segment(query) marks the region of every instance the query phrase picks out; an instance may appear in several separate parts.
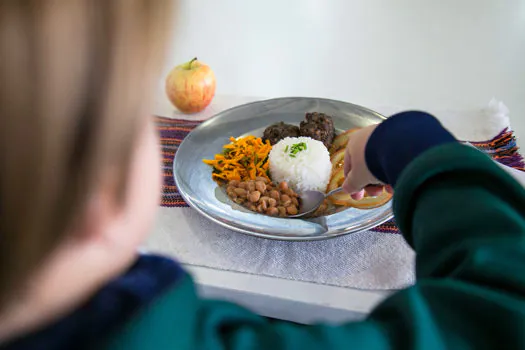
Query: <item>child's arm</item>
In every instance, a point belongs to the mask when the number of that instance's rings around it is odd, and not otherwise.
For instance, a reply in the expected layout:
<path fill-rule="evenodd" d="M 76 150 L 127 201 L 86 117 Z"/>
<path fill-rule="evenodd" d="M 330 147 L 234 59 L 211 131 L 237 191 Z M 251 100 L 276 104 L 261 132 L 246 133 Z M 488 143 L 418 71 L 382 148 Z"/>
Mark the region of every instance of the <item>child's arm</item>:
<path fill-rule="evenodd" d="M 188 348 L 213 349 L 422 349 L 426 350 L 450 348 L 461 349 L 503 348 L 510 349 L 525 346 L 525 310 L 525 191 L 508 175 L 483 154 L 469 147 L 460 145 L 444 133 L 437 135 L 444 130 L 432 117 L 427 124 L 400 122 L 396 127 L 394 118 L 372 134 L 367 151 L 367 163 L 373 163 L 374 151 L 381 162 L 370 164 L 376 177 L 396 184 L 394 206 L 396 219 L 406 239 L 417 252 L 417 284 L 395 294 L 377 307 L 365 321 L 338 326 L 319 325 L 305 326 L 282 322 L 272 322 L 229 303 L 197 300 L 188 282 L 176 290 L 178 304 L 162 308 L 171 318 L 172 337 L 166 344 L 180 344 L 183 339 Z M 400 127 L 404 128 L 402 134 L 389 132 Z M 388 140 L 387 144 L 377 141 L 377 136 L 381 140 Z M 429 133 L 433 134 L 434 141 L 430 142 Z"/>
<path fill-rule="evenodd" d="M 229 304 L 204 302 L 202 340 L 213 339 L 229 349 L 415 349 L 427 350 L 450 348 L 478 349 L 491 348 L 512 349 L 525 345 L 525 196 L 524 189 L 480 151 L 455 143 L 448 143 L 428 150 L 408 165 L 397 183 L 394 207 L 397 221 L 407 240 L 417 252 L 417 284 L 392 296 L 376 308 L 366 321 L 338 326 L 302 326 L 285 323 L 272 323 Z"/>
<path fill-rule="evenodd" d="M 366 162 L 373 175 L 384 182 L 395 185 L 394 209 L 396 220 L 407 241 L 417 253 L 416 270 L 418 282 L 422 282 L 422 278 L 447 276 L 457 278 L 473 273 L 487 276 L 500 260 L 488 257 L 495 252 L 490 248 L 515 239 L 517 244 L 525 239 L 525 190 L 484 154 L 472 148 L 458 144 L 433 116 L 419 112 L 406 112 L 391 118 L 376 128 L 366 145 Z M 490 268 L 476 271 L 466 269 L 486 264 L 491 259 Z M 517 247 L 521 257 L 525 254 L 523 247 L 519 243 Z M 480 253 L 483 259 L 478 260 Z"/>

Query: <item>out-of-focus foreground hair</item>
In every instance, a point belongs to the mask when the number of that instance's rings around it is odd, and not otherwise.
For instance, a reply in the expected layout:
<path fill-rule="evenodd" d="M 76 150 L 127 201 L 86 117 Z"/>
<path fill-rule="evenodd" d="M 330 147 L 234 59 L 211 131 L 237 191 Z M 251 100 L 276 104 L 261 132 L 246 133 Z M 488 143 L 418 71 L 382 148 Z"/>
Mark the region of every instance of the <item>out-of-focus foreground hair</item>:
<path fill-rule="evenodd" d="M 22 287 L 32 271 L 53 251 L 77 223 L 96 187 L 110 174 L 117 180 L 115 197 L 121 204 L 125 199 L 126 173 L 135 148 L 134 143 L 147 118 L 145 106 L 164 55 L 164 47 L 173 5 L 171 0 L 2 0 L 0 4 L 0 272 L 0 303 L 4 302 Z"/>

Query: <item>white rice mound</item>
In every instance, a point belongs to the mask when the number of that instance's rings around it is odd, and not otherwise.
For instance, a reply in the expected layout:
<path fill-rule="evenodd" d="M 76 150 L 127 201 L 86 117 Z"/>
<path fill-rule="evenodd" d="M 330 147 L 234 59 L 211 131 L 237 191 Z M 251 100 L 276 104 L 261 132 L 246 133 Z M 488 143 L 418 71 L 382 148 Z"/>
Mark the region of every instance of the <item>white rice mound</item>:
<path fill-rule="evenodd" d="M 331 176 L 331 165 L 329 152 L 322 142 L 313 139 L 308 137 L 287 137 L 274 145 L 269 155 L 269 168 L 272 181 L 278 183 L 286 181 L 291 188 L 298 192 L 309 190 L 325 191 Z M 302 142 L 306 144 L 307 148 L 295 154 L 295 157 L 290 156 L 291 147 Z"/>

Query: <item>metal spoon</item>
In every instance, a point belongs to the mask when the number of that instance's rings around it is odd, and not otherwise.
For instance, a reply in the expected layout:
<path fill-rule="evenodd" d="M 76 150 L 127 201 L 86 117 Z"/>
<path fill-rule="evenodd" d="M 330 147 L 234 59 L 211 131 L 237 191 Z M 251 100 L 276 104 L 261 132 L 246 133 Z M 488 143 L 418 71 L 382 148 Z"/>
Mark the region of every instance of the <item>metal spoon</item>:
<path fill-rule="evenodd" d="M 298 218 L 306 216 L 315 212 L 327 197 L 328 197 L 343 190 L 341 186 L 327 193 L 325 193 L 318 191 L 305 191 L 299 194 L 300 202 L 299 214 L 291 215 L 287 216 L 287 218 Z"/>

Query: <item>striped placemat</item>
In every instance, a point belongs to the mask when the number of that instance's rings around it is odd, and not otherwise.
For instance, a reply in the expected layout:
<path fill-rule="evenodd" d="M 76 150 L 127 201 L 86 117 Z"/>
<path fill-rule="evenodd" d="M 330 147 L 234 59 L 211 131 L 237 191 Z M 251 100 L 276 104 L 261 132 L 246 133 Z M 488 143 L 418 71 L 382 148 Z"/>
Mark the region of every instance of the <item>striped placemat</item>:
<path fill-rule="evenodd" d="M 161 206 L 168 207 L 189 207 L 178 192 L 173 177 L 173 159 L 178 148 L 183 139 L 196 127 L 202 122 L 200 121 L 192 121 L 159 117 L 155 117 L 157 128 L 160 134 L 161 148 L 163 163 L 162 167 L 163 175 L 163 184 Z M 469 141 L 473 146 L 486 153 L 500 163 L 520 170 L 525 171 L 525 165 L 512 130 L 504 129 L 497 136 L 490 140 L 481 142 L 475 142 Z M 381 225 L 376 227 L 372 231 L 388 233 L 400 233 L 393 219 Z"/>

